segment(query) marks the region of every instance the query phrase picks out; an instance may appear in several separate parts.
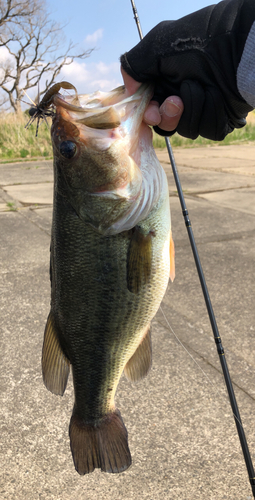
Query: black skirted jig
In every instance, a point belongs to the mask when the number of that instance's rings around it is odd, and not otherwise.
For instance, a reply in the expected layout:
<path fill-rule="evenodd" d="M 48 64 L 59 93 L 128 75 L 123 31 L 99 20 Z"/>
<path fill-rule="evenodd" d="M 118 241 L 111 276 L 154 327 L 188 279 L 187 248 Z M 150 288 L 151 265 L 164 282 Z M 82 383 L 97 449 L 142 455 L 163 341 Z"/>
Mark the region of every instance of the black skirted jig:
<path fill-rule="evenodd" d="M 77 96 L 77 91 L 75 87 L 69 82 L 63 81 L 64 82 L 57 83 L 50 87 L 48 91 L 47 91 L 42 99 L 38 104 L 31 107 L 28 112 L 30 116 L 28 123 L 24 126 L 27 128 L 37 119 L 36 136 L 37 138 L 40 120 L 44 120 L 48 127 L 47 117 L 54 117 L 53 100 L 54 96 L 58 93 L 61 88 L 66 89 L 74 89 Z"/>

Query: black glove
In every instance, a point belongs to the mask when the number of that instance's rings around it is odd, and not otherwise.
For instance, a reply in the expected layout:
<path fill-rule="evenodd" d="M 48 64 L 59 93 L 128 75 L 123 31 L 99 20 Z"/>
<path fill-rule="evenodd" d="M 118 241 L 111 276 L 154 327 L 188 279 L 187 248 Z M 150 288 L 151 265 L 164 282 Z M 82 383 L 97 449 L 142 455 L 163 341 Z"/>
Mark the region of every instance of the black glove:
<path fill-rule="evenodd" d="M 237 88 L 236 76 L 237 70 L 248 34 L 255 19 L 255 0 L 224 0 L 218 4 L 207 7 L 176 21 L 165 21 L 159 24 L 149 32 L 139 44 L 121 57 L 122 68 L 132 77 L 139 82 L 153 81 L 155 86 L 153 99 L 158 101 L 160 106 L 168 96 L 175 95 L 179 96 L 184 104 L 184 111 L 175 132 L 166 132 L 155 126 L 156 132 L 162 135 L 170 135 L 177 131 L 180 135 L 194 139 L 199 135 L 214 140 L 221 140 L 235 128 L 243 127 L 246 123 L 245 117 L 253 108 L 244 101 Z"/>

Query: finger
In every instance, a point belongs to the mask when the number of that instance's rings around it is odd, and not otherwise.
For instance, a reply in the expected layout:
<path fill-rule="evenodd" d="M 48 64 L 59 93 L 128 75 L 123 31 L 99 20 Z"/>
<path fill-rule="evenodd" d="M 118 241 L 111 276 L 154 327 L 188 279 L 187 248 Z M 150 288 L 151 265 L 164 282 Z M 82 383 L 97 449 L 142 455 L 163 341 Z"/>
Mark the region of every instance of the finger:
<path fill-rule="evenodd" d="M 184 109 L 183 101 L 177 96 L 170 96 L 164 101 L 159 110 L 161 116 L 160 129 L 167 131 L 171 131 L 175 129 L 178 124 Z"/>
<path fill-rule="evenodd" d="M 144 117 L 144 121 L 149 125 L 157 125 L 161 120 L 161 116 L 159 112 L 159 104 L 155 101 L 151 101 L 145 113 Z M 121 66 L 121 71 L 125 87 L 126 87 L 125 97 L 127 97 L 134 94 L 138 89 L 140 87 L 141 83 L 136 81 L 126 73 L 124 69 Z"/>
<path fill-rule="evenodd" d="M 141 85 L 141 83 L 135 80 L 125 72 L 125 71 L 121 66 L 121 71 L 123 79 L 124 84 L 126 89 L 126 97 L 128 97 L 134 94 L 138 89 Z"/>
<path fill-rule="evenodd" d="M 148 124 L 149 125 L 154 126 L 160 124 L 162 118 L 159 110 L 159 106 L 158 102 L 154 101 L 151 101 L 148 106 L 144 114 L 144 122 Z"/>

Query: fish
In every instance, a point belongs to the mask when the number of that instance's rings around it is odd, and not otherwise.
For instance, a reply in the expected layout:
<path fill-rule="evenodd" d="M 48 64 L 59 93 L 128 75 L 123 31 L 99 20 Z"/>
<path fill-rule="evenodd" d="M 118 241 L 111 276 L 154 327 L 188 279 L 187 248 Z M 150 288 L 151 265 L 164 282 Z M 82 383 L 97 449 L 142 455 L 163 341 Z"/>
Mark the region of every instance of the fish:
<path fill-rule="evenodd" d="M 42 371 L 44 384 L 48 390 L 57 395 L 63 396 L 72 367 L 74 391 L 74 404 L 69 428 L 70 446 L 75 468 L 80 475 L 91 473 L 96 467 L 107 473 L 120 473 L 128 469 L 132 461 L 128 443 L 128 434 L 119 410 L 115 407 L 114 396 L 123 371 L 129 381 L 136 382 L 147 375 L 152 363 L 151 322 L 159 307 L 168 285 L 169 277 L 174 278 L 174 247 L 172 237 L 167 177 L 153 149 L 151 128 L 143 122 L 143 116 L 153 94 L 152 86 L 144 83 L 134 95 L 127 97 L 124 86 L 109 92 L 78 95 L 76 89 L 74 95 L 64 96 L 58 92 L 51 92 L 50 104 L 54 109 L 51 131 L 54 161 L 54 196 L 50 256 L 51 305 L 45 329 L 42 353 Z"/>

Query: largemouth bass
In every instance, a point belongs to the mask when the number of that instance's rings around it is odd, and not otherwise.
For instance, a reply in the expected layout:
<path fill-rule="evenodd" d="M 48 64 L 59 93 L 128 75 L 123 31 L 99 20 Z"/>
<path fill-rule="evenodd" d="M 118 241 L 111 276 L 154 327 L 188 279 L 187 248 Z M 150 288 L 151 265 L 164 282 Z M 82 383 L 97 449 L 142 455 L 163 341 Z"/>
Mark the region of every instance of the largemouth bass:
<path fill-rule="evenodd" d="M 145 376 L 151 365 L 150 323 L 158 309 L 168 284 L 169 274 L 174 275 L 174 264 L 167 179 L 153 149 L 151 129 L 142 122 L 144 112 L 151 98 L 152 88 L 143 85 L 132 97 L 125 98 L 125 88 L 121 87 L 109 93 L 64 97 L 57 93 L 51 97 L 55 110 L 51 132 L 54 157 L 54 199 L 51 246 L 51 308 L 45 329 L 42 359 L 43 380 L 46 386 L 53 394 L 63 395 L 72 365 L 75 400 L 69 430 L 71 449 L 76 470 L 82 475 L 99 468 L 106 472 L 123 472 L 131 463 L 127 432 L 119 411 L 114 405 L 114 396 L 123 370 L 129 380 L 135 381 Z"/>

